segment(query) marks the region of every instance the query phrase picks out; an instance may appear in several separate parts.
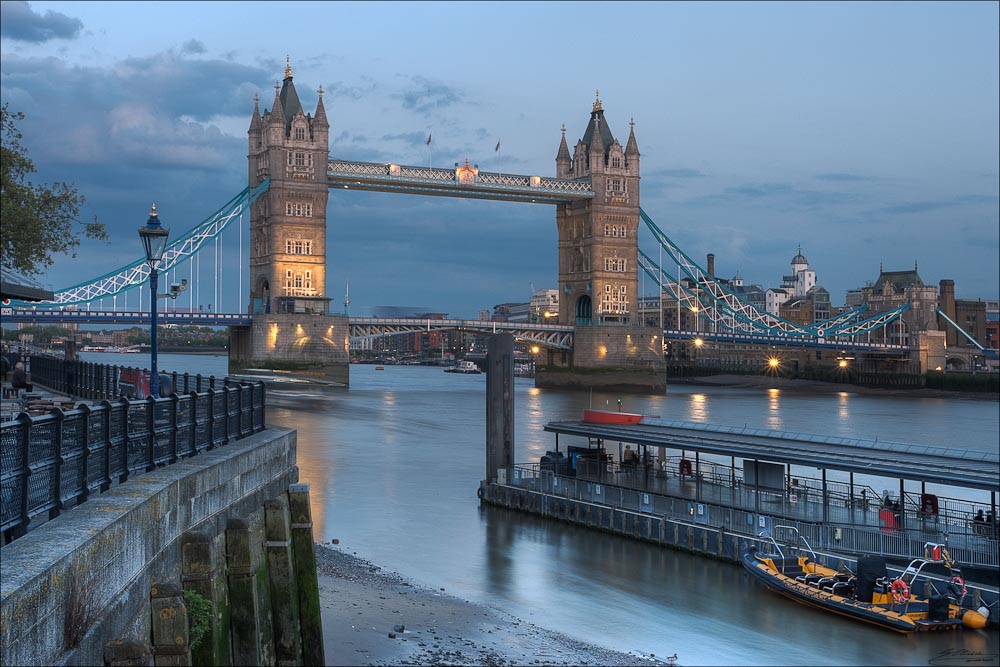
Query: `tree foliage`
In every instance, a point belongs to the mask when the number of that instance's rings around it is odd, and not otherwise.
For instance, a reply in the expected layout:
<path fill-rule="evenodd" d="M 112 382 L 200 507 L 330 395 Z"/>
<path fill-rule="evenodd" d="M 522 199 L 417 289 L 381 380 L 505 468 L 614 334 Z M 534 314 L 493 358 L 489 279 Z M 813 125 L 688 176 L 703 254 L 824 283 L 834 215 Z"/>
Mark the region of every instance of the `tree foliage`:
<path fill-rule="evenodd" d="M 2 188 L 0 192 L 0 259 L 3 265 L 30 276 L 39 274 L 53 264 L 53 254 L 67 254 L 75 258 L 81 234 L 89 238 L 103 240 L 108 238 L 104 225 L 97 222 L 96 216 L 92 223 L 83 223 L 78 220 L 80 208 L 86 199 L 72 185 L 60 182 L 44 185 L 34 184 L 28 178 L 37 171 L 25 148 L 20 142 L 22 135 L 15 124 L 24 118 L 23 112 L 10 112 L 5 103 L 0 110 L 2 125 L 2 154 L 0 158 L 0 169 L 2 173 Z"/>

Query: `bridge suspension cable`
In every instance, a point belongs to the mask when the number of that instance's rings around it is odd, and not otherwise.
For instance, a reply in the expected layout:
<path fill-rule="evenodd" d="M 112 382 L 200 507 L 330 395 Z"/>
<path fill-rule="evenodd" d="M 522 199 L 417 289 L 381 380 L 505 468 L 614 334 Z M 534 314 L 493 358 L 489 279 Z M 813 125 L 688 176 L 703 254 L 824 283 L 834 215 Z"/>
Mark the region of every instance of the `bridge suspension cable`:
<path fill-rule="evenodd" d="M 860 322 L 854 321 L 868 308 L 865 304 L 832 317 L 807 325 L 799 325 L 762 310 L 735 294 L 713 276 L 708 275 L 677 246 L 653 221 L 640 207 L 640 216 L 660 246 L 678 266 L 678 276 L 673 280 L 687 294 L 682 299 L 675 288 L 670 290 L 680 302 L 692 309 L 695 301 L 706 307 L 698 310 L 698 315 L 734 331 L 765 333 L 769 335 L 798 337 L 823 338 L 834 336 L 854 336 L 883 327 L 898 318 L 911 307 L 908 302 Z M 639 262 L 645 272 L 656 280 L 657 276 L 651 272 L 663 272 L 651 258 L 640 251 Z M 692 286 L 686 285 L 680 278 L 681 271 L 692 282 Z"/>
<path fill-rule="evenodd" d="M 196 256 L 206 241 L 217 238 L 233 219 L 240 218 L 249 207 L 269 186 L 269 179 L 254 188 L 247 187 L 198 225 L 169 245 L 158 268 L 160 272 L 166 272 L 182 262 Z M 92 280 L 57 291 L 52 301 L 38 302 L 37 306 L 56 305 L 61 306 L 75 304 L 88 303 L 106 296 L 112 296 L 135 286 L 143 287 L 148 281 L 150 269 L 144 257 L 122 268 Z"/>

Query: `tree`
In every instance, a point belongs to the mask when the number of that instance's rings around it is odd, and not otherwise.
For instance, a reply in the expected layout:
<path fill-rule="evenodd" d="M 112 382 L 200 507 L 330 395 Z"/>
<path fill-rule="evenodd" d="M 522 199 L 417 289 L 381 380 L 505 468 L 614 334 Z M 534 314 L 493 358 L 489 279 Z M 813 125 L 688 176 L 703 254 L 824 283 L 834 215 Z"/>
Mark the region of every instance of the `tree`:
<path fill-rule="evenodd" d="M 85 199 L 72 185 L 55 181 L 51 186 L 34 184 L 26 179 L 37 170 L 21 142 L 22 136 L 15 123 L 25 118 L 23 112 L 10 112 L 6 103 L 0 110 L 2 126 L 2 153 L 0 157 L 0 169 L 2 173 L 2 188 L 0 192 L 0 259 L 3 265 L 28 276 L 39 274 L 52 265 L 54 254 L 67 254 L 75 258 L 81 234 L 93 239 L 104 240 L 108 238 L 104 225 L 97 222 L 96 215 L 92 223 L 83 223 L 78 220 L 79 211 Z"/>

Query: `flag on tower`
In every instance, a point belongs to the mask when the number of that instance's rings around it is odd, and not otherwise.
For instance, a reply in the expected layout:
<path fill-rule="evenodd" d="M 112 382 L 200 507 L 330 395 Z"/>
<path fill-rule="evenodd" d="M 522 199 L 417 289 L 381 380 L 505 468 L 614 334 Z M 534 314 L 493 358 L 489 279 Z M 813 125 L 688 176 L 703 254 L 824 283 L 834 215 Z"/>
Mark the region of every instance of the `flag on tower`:
<path fill-rule="evenodd" d="M 430 145 L 432 141 L 432 135 L 433 134 L 429 133 L 425 143 L 428 145 Z"/>
<path fill-rule="evenodd" d="M 498 139 L 498 141 L 495 148 L 495 152 L 498 152 L 500 147 L 500 142 Z"/>

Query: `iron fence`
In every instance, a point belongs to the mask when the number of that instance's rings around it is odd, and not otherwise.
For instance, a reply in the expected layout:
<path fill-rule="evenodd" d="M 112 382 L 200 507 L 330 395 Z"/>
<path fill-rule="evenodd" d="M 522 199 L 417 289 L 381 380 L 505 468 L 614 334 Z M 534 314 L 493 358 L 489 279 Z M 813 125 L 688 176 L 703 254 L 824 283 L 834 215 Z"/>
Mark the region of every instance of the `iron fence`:
<path fill-rule="evenodd" d="M 506 474 L 507 484 L 543 493 L 696 524 L 719 528 L 750 537 L 772 529 L 775 521 L 795 527 L 814 547 L 852 553 L 875 553 L 906 559 L 923 553 L 923 545 L 929 541 L 946 541 L 953 557 L 970 566 L 1000 567 L 1000 552 L 996 538 L 960 533 L 961 525 L 936 525 L 932 531 L 922 527 L 904 530 L 829 521 L 808 520 L 782 511 L 791 507 L 782 503 L 764 503 L 761 509 L 753 509 L 757 502 L 752 487 L 730 488 L 732 494 L 710 499 L 667 494 L 652 490 L 559 474 L 542 468 L 539 464 L 513 466 Z M 625 480 L 632 471 L 626 469 Z M 615 463 L 611 472 L 619 469 Z M 720 500 L 733 505 L 720 504 Z M 949 534 L 948 527 L 956 531 Z"/>
<path fill-rule="evenodd" d="M 70 412 L 54 408 L 47 414 L 36 417 L 23 412 L 0 427 L 0 526 L 6 543 L 25 533 L 33 519 L 45 514 L 51 520 L 62 511 L 133 477 L 256 433 L 265 428 L 265 389 L 263 383 L 227 382 L 222 386 L 157 398 L 104 400 L 93 406 L 82 404 Z M 97 373 L 100 382 L 110 374 Z"/>

